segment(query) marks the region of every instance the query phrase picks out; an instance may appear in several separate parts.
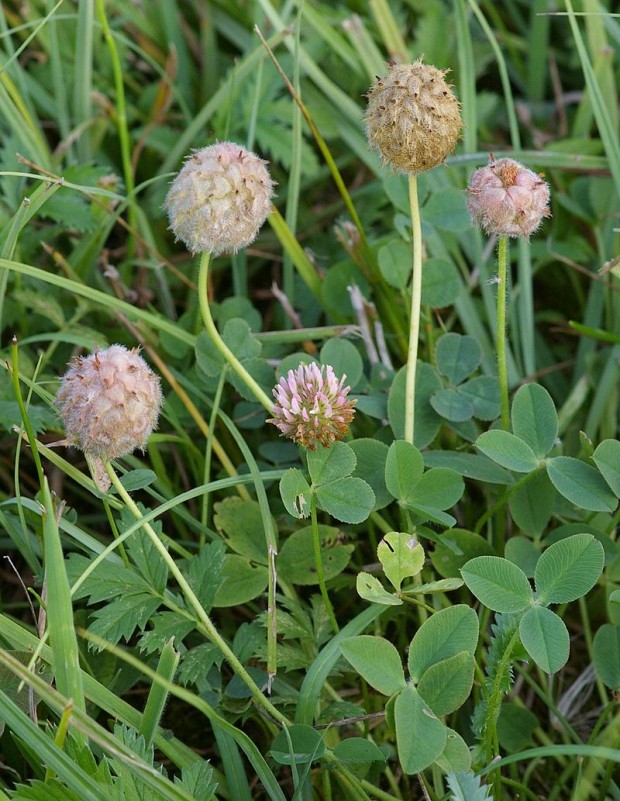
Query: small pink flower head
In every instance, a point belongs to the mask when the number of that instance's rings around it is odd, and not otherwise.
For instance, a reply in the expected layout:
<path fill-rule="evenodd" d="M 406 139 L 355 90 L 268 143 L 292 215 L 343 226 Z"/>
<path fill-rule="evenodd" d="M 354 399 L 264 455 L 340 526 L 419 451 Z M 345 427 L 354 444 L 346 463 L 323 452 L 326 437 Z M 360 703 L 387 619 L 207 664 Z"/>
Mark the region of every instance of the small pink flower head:
<path fill-rule="evenodd" d="M 472 174 L 468 188 L 468 208 L 474 222 L 480 222 L 485 232 L 514 237 L 528 236 L 538 229 L 543 219 L 550 216 L 549 203 L 550 193 L 549 186 L 540 176 L 513 159 L 503 158 L 496 161 L 491 155 L 488 165 L 478 169 Z"/>
<path fill-rule="evenodd" d="M 274 417 L 267 421 L 279 427 L 283 435 L 312 450 L 316 449 L 317 444 L 327 447 L 335 441 L 344 437 L 353 418 L 355 401 L 347 398 L 350 388 L 344 386 L 345 374 L 339 381 L 330 365 L 319 366 L 313 362 L 309 364 L 302 364 L 295 370 L 289 370 L 286 377 L 282 377 L 272 392 L 276 401 L 273 411 Z"/>
<path fill-rule="evenodd" d="M 231 142 L 220 142 L 196 151 L 190 155 L 172 184 L 165 201 L 170 227 L 177 239 L 182 241 L 191 253 L 209 252 L 213 254 L 234 253 L 252 242 L 270 212 L 274 184 L 266 168 L 266 162 L 242 146 Z"/>
<path fill-rule="evenodd" d="M 85 357 L 78 356 L 71 364 L 61 383 L 55 402 L 65 426 L 68 443 L 81 449 L 88 456 L 105 460 L 125 455 L 137 448 L 144 449 L 149 436 L 156 426 L 162 403 L 162 394 L 159 379 L 135 349 L 129 350 L 119 344 Z"/>

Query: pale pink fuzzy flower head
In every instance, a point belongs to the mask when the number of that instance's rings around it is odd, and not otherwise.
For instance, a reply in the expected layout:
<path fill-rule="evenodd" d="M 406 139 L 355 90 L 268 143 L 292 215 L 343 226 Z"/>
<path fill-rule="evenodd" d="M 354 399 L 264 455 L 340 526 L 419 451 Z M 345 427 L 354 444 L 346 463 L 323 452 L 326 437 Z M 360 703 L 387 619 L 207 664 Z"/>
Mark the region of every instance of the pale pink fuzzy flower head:
<path fill-rule="evenodd" d="M 270 212 L 274 184 L 266 167 L 266 162 L 242 146 L 231 142 L 220 142 L 194 152 L 188 157 L 182 169 L 172 183 L 164 204 L 169 220 L 169 227 L 193 254 L 207 252 L 216 255 L 236 252 L 253 241 Z"/>
<path fill-rule="evenodd" d="M 468 188 L 468 208 L 473 221 L 481 224 L 486 233 L 513 237 L 528 236 L 537 230 L 544 218 L 551 216 L 549 205 L 550 193 L 549 186 L 540 176 L 513 159 L 503 158 L 496 161 L 491 156 L 488 165 L 478 169 L 472 174 Z"/>
<path fill-rule="evenodd" d="M 345 374 L 338 380 L 331 365 L 319 366 L 313 362 L 309 364 L 302 364 L 295 370 L 289 370 L 286 377 L 282 377 L 274 389 L 273 394 L 276 402 L 273 411 L 273 417 L 267 421 L 277 426 L 283 435 L 312 450 L 319 444 L 327 448 L 336 440 L 342 439 L 346 434 L 355 412 L 354 408 L 356 401 L 348 398 L 350 387 L 344 386 Z"/>
<path fill-rule="evenodd" d="M 136 448 L 144 449 L 151 432 L 156 426 L 162 403 L 160 380 L 135 349 L 129 350 L 120 345 L 113 345 L 86 357 L 78 356 L 70 365 L 68 370 L 62 378 L 55 402 L 66 429 L 67 443 L 79 448 L 89 456 L 105 460 L 129 454 Z"/>

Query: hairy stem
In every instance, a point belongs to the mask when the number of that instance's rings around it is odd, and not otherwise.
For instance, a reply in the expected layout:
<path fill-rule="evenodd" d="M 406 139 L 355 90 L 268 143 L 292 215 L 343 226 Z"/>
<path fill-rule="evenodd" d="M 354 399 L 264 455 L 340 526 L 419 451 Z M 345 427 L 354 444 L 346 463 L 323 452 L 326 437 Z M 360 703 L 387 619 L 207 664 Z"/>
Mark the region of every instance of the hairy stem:
<path fill-rule="evenodd" d="M 500 711 L 503 696 L 502 683 L 510 670 L 513 652 L 519 640 L 519 630 L 517 625 L 497 665 L 495 675 L 487 700 L 487 707 L 484 725 L 484 746 L 487 764 L 491 764 L 497 752 L 497 731 L 496 726 Z"/>
<path fill-rule="evenodd" d="M 509 410 L 508 382 L 506 352 L 506 309 L 507 287 L 508 241 L 507 236 L 500 236 L 498 247 L 498 283 L 497 306 L 497 329 L 496 340 L 498 375 L 500 388 L 501 422 L 503 430 L 508 430 L 510 425 Z"/>

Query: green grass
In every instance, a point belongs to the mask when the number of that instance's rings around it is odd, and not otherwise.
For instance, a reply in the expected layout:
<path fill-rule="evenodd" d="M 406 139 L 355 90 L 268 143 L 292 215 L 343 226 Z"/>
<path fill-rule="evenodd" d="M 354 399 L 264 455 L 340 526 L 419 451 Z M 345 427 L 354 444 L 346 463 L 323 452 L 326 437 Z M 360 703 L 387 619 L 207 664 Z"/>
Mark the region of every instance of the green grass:
<path fill-rule="evenodd" d="M 141 5 L 128 0 L 3 3 L 0 12 L 0 534 L 4 557 L 0 597 L 0 798 L 302 801 L 548 799 L 619 801 L 617 692 L 620 685 L 620 608 L 618 391 L 620 324 L 618 101 L 620 26 L 611 2 L 380 2 L 159 0 Z M 414 443 L 403 443 L 412 232 L 406 176 L 393 173 L 368 146 L 364 129 L 365 93 L 390 58 L 406 63 L 420 57 L 448 73 L 464 117 L 463 136 L 444 164 L 417 176 L 423 264 Z M 69 360 L 115 343 L 138 348 L 162 381 L 165 406 L 146 447 L 105 467 L 113 488 L 101 491 L 82 452 L 68 446 L 53 400 Z M 208 275 L 170 232 L 163 204 L 171 181 L 191 151 L 229 139 L 264 157 L 277 184 L 273 210 L 254 243 L 240 253 L 211 259 Z M 465 203 L 468 178 L 490 155 L 516 158 L 549 181 L 552 215 L 534 235 L 508 248 L 506 364 L 511 410 L 500 419 L 496 342 L 498 244 L 470 222 Z M 357 413 L 341 447 L 309 452 L 279 436 L 264 407 L 278 378 L 312 358 L 347 376 Z M 550 603 L 537 564 L 559 542 L 557 575 L 584 591 Z M 475 609 L 479 628 L 478 644 L 451 651 L 462 634 L 438 611 Z M 501 613 L 527 582 L 546 598 Z M 342 656 L 346 641 L 370 644 L 354 666 Z M 414 646 L 435 630 L 421 677 Z M 227 345 L 218 351 L 204 329 L 205 310 Z M 408 551 L 422 546 L 425 566 L 412 568 Z M 480 556 L 478 585 L 462 565 Z M 566 661 L 558 667 L 565 630 L 571 646 Z"/>

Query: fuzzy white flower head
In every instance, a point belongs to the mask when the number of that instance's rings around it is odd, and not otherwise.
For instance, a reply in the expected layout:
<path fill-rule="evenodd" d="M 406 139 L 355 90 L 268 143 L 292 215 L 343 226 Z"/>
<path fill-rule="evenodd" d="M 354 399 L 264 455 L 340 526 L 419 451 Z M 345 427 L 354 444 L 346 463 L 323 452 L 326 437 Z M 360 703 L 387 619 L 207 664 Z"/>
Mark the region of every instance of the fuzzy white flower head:
<path fill-rule="evenodd" d="M 267 421 L 279 427 L 282 434 L 312 450 L 316 448 L 317 444 L 327 447 L 336 440 L 344 437 L 353 418 L 355 401 L 347 397 L 351 387 L 344 387 L 345 375 L 338 380 L 331 365 L 319 366 L 314 362 L 308 364 L 302 364 L 295 370 L 289 370 L 286 377 L 282 377 L 272 392 L 277 402 L 273 410 L 274 417 Z"/>
<path fill-rule="evenodd" d="M 196 151 L 190 155 L 172 184 L 165 201 L 170 227 L 177 239 L 182 241 L 192 254 L 208 252 L 214 255 L 236 252 L 253 241 L 270 212 L 274 184 L 266 167 L 266 162 L 242 146 L 231 142 L 221 142 Z"/>
<path fill-rule="evenodd" d="M 86 357 L 78 356 L 71 364 L 61 383 L 55 402 L 65 426 L 67 442 L 83 450 L 87 456 L 105 460 L 125 455 L 137 448 L 143 449 L 152 431 L 156 426 L 163 399 L 159 379 L 135 349 L 129 350 L 120 345 L 114 345 Z"/>

